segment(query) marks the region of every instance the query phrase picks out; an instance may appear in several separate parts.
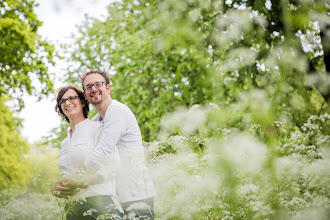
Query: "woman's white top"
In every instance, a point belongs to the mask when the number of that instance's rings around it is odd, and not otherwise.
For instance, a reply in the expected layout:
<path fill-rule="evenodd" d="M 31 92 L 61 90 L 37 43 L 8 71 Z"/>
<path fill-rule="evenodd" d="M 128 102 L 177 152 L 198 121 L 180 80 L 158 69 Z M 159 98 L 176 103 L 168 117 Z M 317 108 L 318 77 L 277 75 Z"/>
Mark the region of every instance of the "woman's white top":
<path fill-rule="evenodd" d="M 66 138 L 62 141 L 61 146 L 58 165 L 60 170 L 65 176 L 71 174 L 75 172 L 94 149 L 98 142 L 98 140 L 103 128 L 103 124 L 99 122 L 93 121 L 89 119 L 85 119 L 85 120 L 77 124 L 75 128 L 74 132 L 70 138 L 70 127 L 68 130 L 68 134 Z M 115 153 L 110 156 L 112 157 L 108 159 L 109 163 L 104 166 L 98 170 L 96 172 L 103 176 L 104 180 L 102 184 L 97 184 L 93 185 L 86 189 L 81 191 L 74 196 L 78 199 L 79 198 L 97 196 L 102 195 L 111 196 L 118 209 L 121 210 L 118 196 L 116 192 L 115 178 L 116 172 L 120 167 L 120 158 L 117 150 L 115 147 Z"/>

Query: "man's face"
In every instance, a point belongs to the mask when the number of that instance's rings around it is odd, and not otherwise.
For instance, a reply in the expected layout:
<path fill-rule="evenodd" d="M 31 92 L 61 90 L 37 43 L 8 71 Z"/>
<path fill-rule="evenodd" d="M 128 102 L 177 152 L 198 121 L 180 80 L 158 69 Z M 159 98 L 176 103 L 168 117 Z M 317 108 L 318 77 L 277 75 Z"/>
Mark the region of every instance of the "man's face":
<path fill-rule="evenodd" d="M 85 79 L 83 84 L 85 89 L 84 93 L 87 100 L 93 105 L 97 105 L 101 103 L 104 100 L 108 98 L 110 98 L 110 85 L 105 83 L 105 81 L 104 77 L 99 74 L 95 73 L 96 74 L 89 74 Z M 97 87 L 95 83 L 99 84 L 100 86 L 100 82 L 103 82 L 99 88 L 95 88 Z M 93 86 L 90 85 L 95 85 Z"/>

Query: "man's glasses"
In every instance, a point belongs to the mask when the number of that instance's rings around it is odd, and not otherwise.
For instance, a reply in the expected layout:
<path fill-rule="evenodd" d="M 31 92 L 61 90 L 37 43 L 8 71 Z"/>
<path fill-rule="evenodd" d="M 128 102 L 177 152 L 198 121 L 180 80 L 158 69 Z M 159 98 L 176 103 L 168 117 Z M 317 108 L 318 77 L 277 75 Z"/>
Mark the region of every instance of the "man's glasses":
<path fill-rule="evenodd" d="M 67 102 L 65 101 L 69 101 L 71 103 L 75 102 L 79 97 L 77 96 L 71 96 L 66 99 L 62 99 L 59 101 L 59 105 L 63 105 Z"/>
<path fill-rule="evenodd" d="M 97 89 L 102 87 L 104 83 L 105 84 L 107 83 L 104 82 L 95 82 L 97 83 L 86 85 L 87 86 L 83 86 L 83 90 L 85 91 L 89 91 L 92 90 L 93 85 L 96 89 Z"/>

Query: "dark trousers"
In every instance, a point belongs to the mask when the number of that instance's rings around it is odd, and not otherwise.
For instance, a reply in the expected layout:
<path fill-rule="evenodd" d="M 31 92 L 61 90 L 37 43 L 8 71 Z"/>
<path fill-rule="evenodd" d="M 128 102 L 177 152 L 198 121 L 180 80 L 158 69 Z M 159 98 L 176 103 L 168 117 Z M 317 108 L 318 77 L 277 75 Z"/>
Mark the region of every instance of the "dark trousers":
<path fill-rule="evenodd" d="M 125 219 L 129 219 L 131 218 L 137 220 L 137 219 L 141 220 L 154 219 L 154 200 L 153 198 L 149 198 L 147 199 L 134 201 L 130 202 L 126 202 L 121 204 L 123 209 L 124 209 L 124 213 Z"/>
<path fill-rule="evenodd" d="M 122 219 L 122 213 L 121 213 L 117 210 L 111 197 L 112 196 L 95 196 L 93 197 L 88 197 L 86 198 L 86 202 L 84 201 L 66 204 L 65 208 L 66 214 L 67 212 L 66 219 L 69 220 L 94 220 L 101 215 L 106 216 L 108 217 L 103 219 L 114 219 L 118 220 Z M 89 216 L 88 213 L 92 213 Z"/>

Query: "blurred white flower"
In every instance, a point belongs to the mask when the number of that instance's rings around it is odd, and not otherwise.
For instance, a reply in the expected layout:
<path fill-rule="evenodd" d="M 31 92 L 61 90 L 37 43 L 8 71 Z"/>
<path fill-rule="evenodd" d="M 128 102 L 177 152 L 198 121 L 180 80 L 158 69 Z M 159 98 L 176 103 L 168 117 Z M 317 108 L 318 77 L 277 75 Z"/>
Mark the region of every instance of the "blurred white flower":
<path fill-rule="evenodd" d="M 256 139 L 252 137 L 245 134 L 237 134 L 230 137 L 220 146 L 212 146 L 218 148 L 217 152 L 219 157 L 231 166 L 234 170 L 234 172 L 243 173 L 253 173 L 258 172 L 264 166 L 267 159 L 267 147 Z"/>

